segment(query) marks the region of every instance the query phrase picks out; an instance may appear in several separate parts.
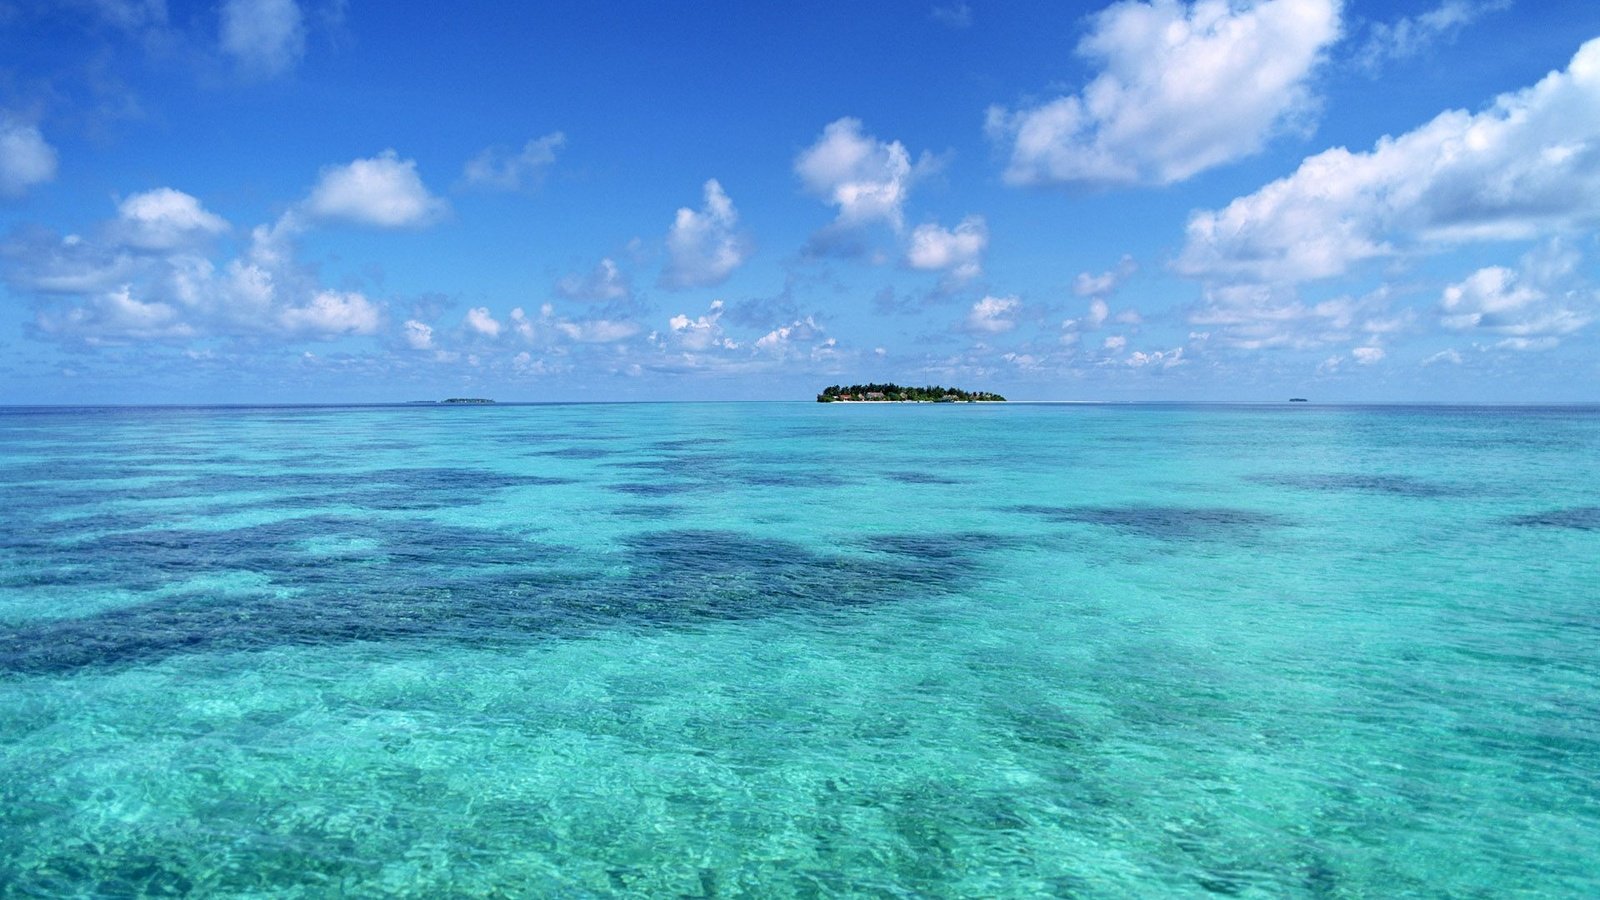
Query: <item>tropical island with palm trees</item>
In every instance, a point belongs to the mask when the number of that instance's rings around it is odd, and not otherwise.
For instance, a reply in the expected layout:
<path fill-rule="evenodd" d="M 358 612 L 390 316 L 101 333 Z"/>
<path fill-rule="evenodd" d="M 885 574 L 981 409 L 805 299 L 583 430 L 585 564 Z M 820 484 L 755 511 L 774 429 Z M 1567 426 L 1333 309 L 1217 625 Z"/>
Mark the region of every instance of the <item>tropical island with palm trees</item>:
<path fill-rule="evenodd" d="M 911 387 L 888 383 L 880 384 L 874 383 L 845 386 L 835 385 L 826 388 L 815 397 L 820 403 L 842 402 L 1005 402 L 1005 397 L 994 393 L 980 391 L 971 392 L 956 388 L 947 388 L 940 386 Z"/>

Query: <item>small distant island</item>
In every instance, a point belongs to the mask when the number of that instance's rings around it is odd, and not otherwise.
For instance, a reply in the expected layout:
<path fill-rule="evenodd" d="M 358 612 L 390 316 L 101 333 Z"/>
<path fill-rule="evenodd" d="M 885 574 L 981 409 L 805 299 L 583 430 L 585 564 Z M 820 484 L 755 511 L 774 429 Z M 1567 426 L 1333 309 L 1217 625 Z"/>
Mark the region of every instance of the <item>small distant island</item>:
<path fill-rule="evenodd" d="M 442 401 L 444 404 L 493 404 L 495 400 L 484 398 L 448 398 Z"/>
<path fill-rule="evenodd" d="M 999 394 L 981 391 L 973 392 L 960 389 L 937 386 L 916 387 L 874 383 L 845 386 L 836 385 L 825 388 L 816 398 L 819 403 L 840 402 L 1004 402 L 1005 398 Z"/>

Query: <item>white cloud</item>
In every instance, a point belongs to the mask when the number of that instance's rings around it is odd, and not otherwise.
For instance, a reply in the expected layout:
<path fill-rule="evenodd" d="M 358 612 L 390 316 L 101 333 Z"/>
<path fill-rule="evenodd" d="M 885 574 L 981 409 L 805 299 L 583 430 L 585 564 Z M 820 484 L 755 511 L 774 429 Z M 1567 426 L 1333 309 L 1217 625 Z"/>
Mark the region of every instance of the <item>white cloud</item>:
<path fill-rule="evenodd" d="M 177 249 L 225 232 L 230 228 L 226 220 L 206 210 L 197 198 L 172 188 L 165 187 L 129 196 L 119 204 L 117 221 L 114 231 L 122 244 L 143 250 L 164 251 Z"/>
<path fill-rule="evenodd" d="M 970 330 L 983 333 L 996 334 L 1005 332 L 1014 328 L 1016 324 L 1014 317 L 1021 307 L 1021 301 L 1014 296 L 998 297 L 990 295 L 974 303 L 966 319 L 966 324 Z"/>
<path fill-rule="evenodd" d="M 955 0 L 955 2 L 944 3 L 935 5 L 930 12 L 930 18 L 939 23 L 956 29 L 964 29 L 972 25 L 972 11 L 969 5 L 961 0 Z"/>
<path fill-rule="evenodd" d="M 1125 348 L 1127 343 L 1127 338 L 1124 336 L 1116 335 L 1105 338 L 1103 344 L 1104 349 L 1114 352 L 1118 352 Z"/>
<path fill-rule="evenodd" d="M 1188 324 L 1211 327 L 1219 344 L 1236 349 L 1257 350 L 1272 348 L 1307 349 L 1392 334 L 1410 325 L 1411 314 L 1391 312 L 1388 288 L 1382 288 L 1362 297 L 1341 296 L 1315 303 L 1302 302 L 1291 287 L 1258 284 L 1208 286 L 1202 304 L 1190 312 Z"/>
<path fill-rule="evenodd" d="M 1075 294 L 1080 297 L 1090 296 L 1103 297 L 1115 292 L 1123 283 L 1137 271 L 1137 265 L 1131 255 L 1124 255 L 1119 261 L 1116 268 L 1097 275 L 1082 271 L 1075 279 L 1073 289 Z M 1100 305 L 1104 307 L 1103 301 Z"/>
<path fill-rule="evenodd" d="M 1089 309 L 1084 321 L 1089 328 L 1097 328 L 1105 322 L 1109 315 L 1109 305 L 1102 299 L 1097 298 L 1089 303 Z"/>
<path fill-rule="evenodd" d="M 785 353 L 792 343 L 814 340 L 820 333 L 820 329 L 813 317 L 808 316 L 803 319 L 797 320 L 787 325 L 776 328 L 756 340 L 754 345 L 757 350 L 781 353 Z"/>
<path fill-rule="evenodd" d="M 609 344 L 621 342 L 638 334 L 642 329 L 638 323 L 624 319 L 597 318 L 573 320 L 557 315 L 553 305 L 548 303 L 541 306 L 538 317 L 529 316 L 519 307 L 510 312 L 511 329 L 524 340 L 542 346 L 557 348 L 567 344 Z"/>
<path fill-rule="evenodd" d="M 503 330 L 503 325 L 492 316 L 486 307 L 476 307 L 468 310 L 463 321 L 464 326 L 474 333 L 490 338 L 497 338 Z"/>
<path fill-rule="evenodd" d="M 180 310 L 170 303 L 143 300 L 134 296 L 132 286 L 124 286 L 87 298 L 84 303 L 61 312 L 41 311 L 34 322 L 44 334 L 82 339 L 92 345 L 133 341 L 184 339 L 194 336 L 196 329 L 183 320 Z"/>
<path fill-rule="evenodd" d="M 699 211 L 680 207 L 666 238 L 669 261 L 660 277 L 660 285 L 671 290 L 713 286 L 723 282 L 749 257 L 751 250 L 747 239 L 735 231 L 738 216 L 731 201 L 717 180 L 711 179 L 704 184 L 704 208 Z"/>
<path fill-rule="evenodd" d="M 1386 352 L 1379 346 L 1360 346 L 1351 349 L 1351 356 L 1359 365 L 1372 365 L 1385 358 Z"/>
<path fill-rule="evenodd" d="M 226 0 L 221 9 L 220 47 L 225 53 L 233 58 L 241 70 L 248 75 L 259 77 L 282 74 L 297 65 L 305 50 L 306 34 L 303 13 L 295 0 Z"/>
<path fill-rule="evenodd" d="M 403 326 L 403 338 L 407 346 L 416 350 L 429 350 L 434 348 L 434 333 L 432 327 L 424 323 L 414 320 L 407 320 Z"/>
<path fill-rule="evenodd" d="M 1579 285 L 1573 276 L 1579 256 L 1559 242 L 1553 242 L 1523 257 L 1521 272 L 1498 266 L 1480 268 L 1461 281 L 1446 287 L 1441 297 L 1440 322 L 1446 329 L 1502 337 L 1498 346 L 1517 350 L 1544 349 L 1555 346 L 1563 338 L 1588 326 L 1600 313 L 1600 305 L 1594 290 Z"/>
<path fill-rule="evenodd" d="M 51 181 L 57 173 L 57 156 L 55 150 L 44 139 L 37 127 L 17 121 L 0 111 L 0 197 L 14 198 L 22 195 L 33 186 Z"/>
<path fill-rule="evenodd" d="M 512 191 L 535 186 L 541 181 L 546 171 L 556 161 L 556 152 L 567 140 L 562 132 L 554 132 L 527 142 L 519 152 L 513 153 L 497 147 L 487 148 L 465 164 L 464 177 L 469 185 L 495 190 Z"/>
<path fill-rule="evenodd" d="M 1600 80 L 1600 38 L 1584 44 L 1565 71 L 1553 72 L 1531 88 L 1500 96 L 1483 112 L 1450 111 L 1397 138 L 1382 138 L 1371 151 L 1356 153 L 1337 147 L 1306 159 L 1296 172 L 1234 201 L 1222 210 L 1196 212 L 1187 224 L 1187 242 L 1176 263 L 1181 272 L 1213 278 L 1297 282 L 1339 275 L 1365 260 L 1446 247 L 1468 241 L 1522 239 L 1582 230 L 1600 224 Z"/>
<path fill-rule="evenodd" d="M 346 165 L 325 167 L 320 174 L 319 180 L 304 203 L 305 210 L 313 217 L 385 228 L 419 227 L 429 224 L 445 214 L 448 208 L 446 202 L 432 195 L 420 180 L 414 160 L 402 160 L 390 149 L 370 159 L 357 159 Z"/>
<path fill-rule="evenodd" d="M 292 215 L 252 230 L 248 244 L 238 256 L 218 263 L 202 238 L 227 225 L 187 194 L 160 190 L 130 197 L 120 205 L 117 217 L 98 229 L 99 239 L 70 235 L 62 239 L 37 232 L 14 239 L 0 248 L 6 282 L 17 295 L 32 295 L 36 308 L 34 321 L 40 333 L 64 341 L 88 345 L 227 336 L 274 336 L 295 339 L 324 339 L 376 333 L 383 321 L 382 308 L 357 291 L 334 291 L 320 285 L 313 269 L 297 262 L 293 240 L 300 228 Z"/>
<path fill-rule="evenodd" d="M 304 305 L 287 307 L 280 312 L 279 320 L 284 330 L 294 334 L 307 334 L 325 338 L 346 334 L 370 335 L 376 332 L 381 324 L 381 311 L 361 293 L 325 290 L 317 293 Z"/>
<path fill-rule="evenodd" d="M 594 301 L 607 301 L 624 299 L 632 296 L 632 287 L 629 279 L 611 258 L 603 258 L 593 271 L 584 277 L 574 273 L 566 275 L 556 283 L 556 293 L 567 299 Z"/>
<path fill-rule="evenodd" d="M 1438 41 L 1453 39 L 1460 30 L 1488 13 L 1504 9 L 1510 5 L 1510 0 L 1446 0 L 1433 9 L 1414 17 L 1403 17 L 1390 23 L 1376 23 L 1371 26 L 1367 40 L 1357 55 L 1358 63 L 1374 71 L 1386 60 L 1412 57 Z"/>
<path fill-rule="evenodd" d="M 76 0 L 63 5 L 74 6 L 99 17 L 103 22 L 117 28 L 129 31 L 139 31 L 149 27 L 159 28 L 167 23 L 166 0 Z"/>
<path fill-rule="evenodd" d="M 945 270 L 956 280 L 966 280 L 981 274 L 981 256 L 988 243 L 988 232 L 983 216 L 966 216 L 952 231 L 934 223 L 919 225 L 912 233 L 906 259 L 911 268 L 925 270 Z"/>
<path fill-rule="evenodd" d="M 1163 369 L 1171 369 L 1186 363 L 1183 346 L 1166 351 L 1153 351 L 1148 353 L 1140 351 L 1133 352 L 1125 361 L 1128 366 L 1133 368 L 1156 367 Z"/>
<path fill-rule="evenodd" d="M 1182 181 L 1202 171 L 1255 154 L 1276 134 L 1294 128 L 1316 110 L 1309 82 L 1329 46 L 1339 37 L 1342 0 L 1263 0 L 1259 2 L 1124 0 L 1101 11 L 1093 18 L 1093 29 L 1078 46 L 1078 55 L 1102 65 L 1101 72 L 1081 93 L 1015 112 L 992 106 L 987 117 L 990 137 L 1011 147 L 1006 181 L 1020 185 L 1059 184 L 1107 185 L 1166 184 Z"/>
<path fill-rule="evenodd" d="M 739 345 L 725 335 L 719 322 L 724 312 L 724 304 L 720 299 L 711 303 L 706 313 L 696 318 L 681 313 L 669 318 L 669 337 L 674 344 L 688 351 L 702 351 L 717 347 L 725 349 L 736 349 Z"/>
<path fill-rule="evenodd" d="M 1463 359 L 1459 351 L 1452 349 L 1445 349 L 1429 356 L 1422 361 L 1421 365 L 1428 366 L 1444 363 L 1455 365 L 1462 365 Z"/>
<path fill-rule="evenodd" d="M 846 117 L 830 123 L 812 146 L 803 151 L 796 160 L 793 168 L 807 190 L 838 208 L 838 225 L 851 228 L 879 221 L 886 222 L 897 231 L 903 228 L 903 206 L 915 179 L 935 166 L 935 162 L 926 153 L 914 167 L 904 145 L 898 141 L 884 142 L 862 132 L 862 124 L 858 119 Z"/>
<path fill-rule="evenodd" d="M 631 321 L 599 318 L 584 320 L 561 320 L 554 323 L 557 330 L 568 339 L 578 343 L 614 343 L 634 336 L 642 330 L 638 323 Z"/>

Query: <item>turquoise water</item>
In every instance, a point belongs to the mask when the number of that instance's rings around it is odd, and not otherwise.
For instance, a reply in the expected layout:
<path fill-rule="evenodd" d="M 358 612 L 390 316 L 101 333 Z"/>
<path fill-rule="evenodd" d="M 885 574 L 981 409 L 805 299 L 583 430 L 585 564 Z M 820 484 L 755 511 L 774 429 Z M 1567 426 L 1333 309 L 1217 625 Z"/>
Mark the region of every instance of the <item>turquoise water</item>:
<path fill-rule="evenodd" d="M 164 894 L 698 896 L 1597 896 L 1600 880 L 1600 409 L 1265 406 L 833 405 L 775 403 L 293 409 L 0 410 L 0 893 L 11 896 Z"/>

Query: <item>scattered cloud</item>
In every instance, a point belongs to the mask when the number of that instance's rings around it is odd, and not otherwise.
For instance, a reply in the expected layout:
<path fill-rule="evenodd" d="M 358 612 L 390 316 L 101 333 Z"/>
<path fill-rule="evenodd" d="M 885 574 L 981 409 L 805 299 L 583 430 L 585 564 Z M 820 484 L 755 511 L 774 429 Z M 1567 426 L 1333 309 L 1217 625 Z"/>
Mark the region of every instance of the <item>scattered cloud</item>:
<path fill-rule="evenodd" d="M 914 269 L 944 271 L 957 281 L 970 280 L 981 273 L 981 258 L 988 242 L 988 230 L 983 216 L 971 215 L 966 217 L 953 229 L 946 229 L 935 223 L 920 225 L 912 233 L 906 257 L 907 264 Z"/>
<path fill-rule="evenodd" d="M 1449 111 L 1397 138 L 1383 138 L 1367 153 L 1334 148 L 1306 159 L 1294 173 L 1235 200 L 1222 210 L 1197 212 L 1188 221 L 1186 243 L 1177 261 L 1178 271 L 1214 279 L 1293 283 L 1341 275 L 1362 261 L 1442 248 L 1472 241 L 1527 239 L 1582 230 L 1600 224 L 1600 117 L 1591 113 L 1600 102 L 1600 38 L 1584 44 L 1566 70 L 1552 73 L 1531 88 L 1502 95 L 1483 112 Z"/>
<path fill-rule="evenodd" d="M 219 43 L 224 54 L 232 58 L 242 73 L 251 77 L 270 77 L 283 74 L 296 66 L 305 52 L 306 30 L 303 12 L 295 0 L 226 0 L 222 3 Z"/>
<path fill-rule="evenodd" d="M 432 224 L 448 212 L 448 204 L 428 191 L 418 174 L 415 160 L 401 160 L 391 148 L 375 157 L 355 160 L 346 165 L 325 167 L 302 208 L 315 219 L 339 221 L 381 228 L 414 228 Z"/>
<path fill-rule="evenodd" d="M 706 313 L 696 318 L 680 313 L 670 318 L 668 337 L 673 345 L 689 351 L 703 351 L 716 347 L 732 350 L 738 348 L 739 344 L 726 336 L 720 322 L 724 309 L 724 301 L 718 300 L 711 303 Z"/>
<path fill-rule="evenodd" d="M 555 286 L 556 293 L 563 298 L 586 301 L 612 301 L 628 299 L 632 296 L 632 286 L 629 278 L 611 258 L 603 258 L 591 272 L 586 275 L 571 273 L 558 280 Z"/>
<path fill-rule="evenodd" d="M 793 168 L 808 191 L 838 208 L 837 225 L 848 230 L 876 222 L 886 223 L 898 232 L 904 225 L 903 206 L 915 180 L 935 168 L 937 164 L 926 152 L 915 166 L 905 146 L 898 141 L 885 142 L 863 133 L 861 120 L 845 117 L 828 124 L 815 143 L 797 157 Z"/>
<path fill-rule="evenodd" d="M 1133 368 L 1146 368 L 1169 369 L 1177 367 L 1189 361 L 1184 357 L 1185 349 L 1181 346 L 1170 350 L 1146 352 L 1136 351 L 1130 354 L 1125 361 L 1126 365 Z"/>
<path fill-rule="evenodd" d="M 1440 323 L 1448 330 L 1499 337 L 1497 348 L 1523 351 L 1555 347 L 1564 337 L 1585 328 L 1600 314 L 1600 299 L 1594 290 L 1578 283 L 1575 276 L 1580 255 L 1557 240 L 1539 248 L 1524 257 L 1520 271 L 1497 266 L 1481 268 L 1443 290 L 1440 306 Z"/>
<path fill-rule="evenodd" d="M 198 199 L 175 189 L 163 188 L 129 196 L 118 207 L 117 216 L 94 230 L 94 236 L 58 235 L 38 230 L 16 233 L 0 250 L 5 282 L 16 295 L 31 297 L 35 307 L 33 326 L 36 335 L 71 344 L 91 346 L 218 337 L 270 336 L 322 340 L 377 333 L 383 327 L 383 309 L 358 291 L 328 289 L 320 284 L 313 269 L 296 261 L 294 239 L 300 230 L 293 216 L 253 229 L 241 253 L 219 264 L 207 238 L 227 230 L 227 222 L 205 209 Z"/>
<path fill-rule="evenodd" d="M 486 148 L 466 163 L 463 177 L 469 186 L 502 191 L 515 191 L 535 187 L 542 181 L 546 171 L 555 163 L 557 151 L 567 142 L 562 132 L 554 132 L 528 141 L 520 151 L 512 152 L 500 147 Z"/>
<path fill-rule="evenodd" d="M 809 316 L 772 330 L 756 340 L 754 346 L 757 350 L 784 354 L 796 343 L 814 340 L 820 333 L 820 329 L 813 317 Z"/>
<path fill-rule="evenodd" d="M 680 207 L 666 238 L 669 260 L 658 281 L 662 287 L 674 290 L 715 286 L 727 280 L 731 273 L 748 259 L 752 252 L 749 239 L 736 231 L 738 216 L 733 204 L 717 180 L 711 179 L 704 184 L 704 207 L 698 211 Z"/>
<path fill-rule="evenodd" d="M 1385 61 L 1414 57 L 1438 42 L 1452 40 L 1464 28 L 1487 14 L 1506 9 L 1511 5 L 1510 0 L 1445 0 L 1440 5 L 1420 15 L 1403 17 L 1392 22 L 1373 23 L 1368 30 L 1366 40 L 1356 55 L 1357 64 L 1375 73 Z"/>
<path fill-rule="evenodd" d="M 369 335 L 378 332 L 382 319 L 380 309 L 359 292 L 344 292 L 325 290 L 317 293 L 305 304 L 288 306 L 281 310 L 278 317 L 283 330 L 291 334 L 324 338 L 346 334 Z"/>
<path fill-rule="evenodd" d="M 1401 332 L 1411 327 L 1414 314 L 1408 311 L 1394 312 L 1389 289 L 1381 288 L 1361 297 L 1341 296 L 1314 303 L 1303 302 L 1292 287 L 1252 284 L 1207 287 L 1202 302 L 1188 313 L 1188 324 L 1207 328 L 1207 338 L 1226 348 L 1251 351 L 1278 348 L 1301 350 L 1355 342 L 1369 342 Z"/>
<path fill-rule="evenodd" d="M 403 339 L 407 347 L 414 350 L 430 350 L 434 348 L 434 332 L 432 327 L 424 323 L 414 320 L 407 320 L 403 325 Z"/>
<path fill-rule="evenodd" d="M 961 0 L 955 0 L 955 2 L 943 3 L 935 5 L 930 12 L 930 18 L 934 21 L 955 29 L 964 29 L 970 27 L 972 23 L 972 11 L 969 5 Z"/>
<path fill-rule="evenodd" d="M 1130 277 L 1137 271 L 1137 264 L 1131 255 L 1124 255 L 1114 269 L 1096 275 L 1089 272 L 1081 272 L 1074 281 L 1073 290 L 1078 297 L 1104 297 L 1112 294 Z M 1099 305 L 1104 309 L 1104 302 Z"/>
<path fill-rule="evenodd" d="M 1303 129 L 1318 107 L 1309 83 L 1331 44 L 1339 38 L 1342 0 L 1266 0 L 1240 3 L 1122 0 L 1094 15 L 1092 31 L 1077 46 L 1078 55 L 1101 66 L 1101 71 L 1080 93 L 1014 112 L 997 106 L 988 111 L 987 129 L 992 139 L 1010 149 L 1005 178 L 1010 184 L 1103 186 L 1176 183 L 1208 169 L 1256 154 L 1278 133 Z"/>
<path fill-rule="evenodd" d="M 1016 326 L 1015 315 L 1020 311 L 1021 301 L 1014 296 L 996 297 L 991 295 L 983 297 L 972 306 L 966 318 L 966 325 L 969 330 L 980 333 L 995 334 L 1003 333 L 1011 330 Z"/>
<path fill-rule="evenodd" d="M 119 204 L 117 220 L 114 226 L 120 241 L 125 246 L 148 251 L 169 251 L 188 246 L 228 231 L 230 226 L 224 219 L 206 210 L 195 197 L 168 186 L 129 196 Z"/>
<path fill-rule="evenodd" d="M 1385 358 L 1386 352 L 1380 346 L 1358 346 L 1351 350 L 1351 356 L 1359 365 L 1373 365 Z"/>
<path fill-rule="evenodd" d="M 18 198 L 33 187 L 53 180 L 57 171 L 57 155 L 55 149 L 47 143 L 36 126 L 19 121 L 0 110 L 0 198 Z"/>
<path fill-rule="evenodd" d="M 487 307 L 476 307 L 468 310 L 463 320 L 464 327 L 470 332 L 480 336 L 493 339 L 499 337 L 503 329 L 502 323 L 494 319 Z"/>

